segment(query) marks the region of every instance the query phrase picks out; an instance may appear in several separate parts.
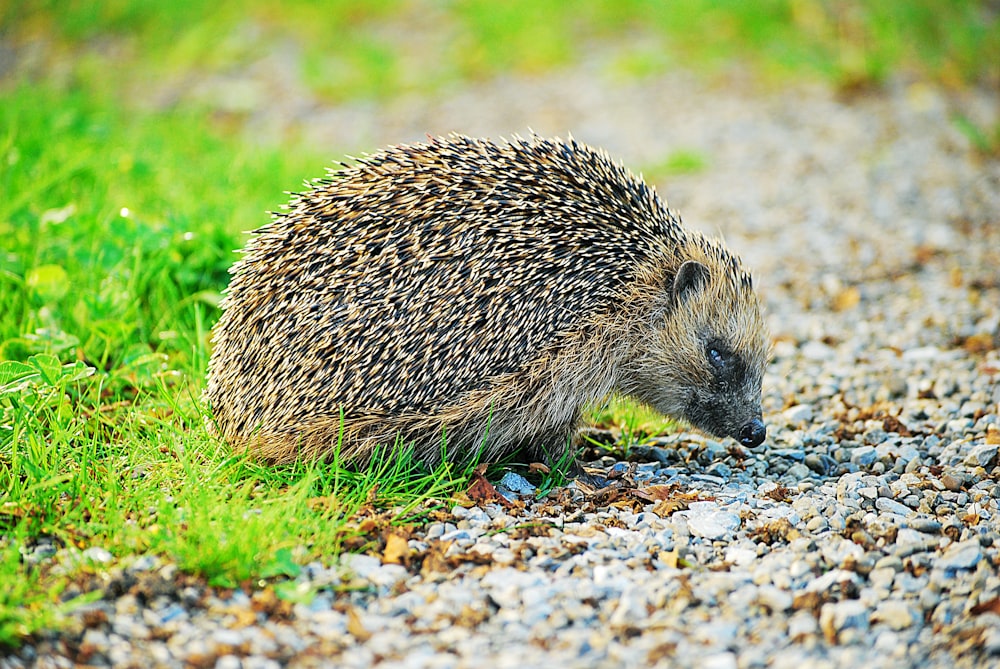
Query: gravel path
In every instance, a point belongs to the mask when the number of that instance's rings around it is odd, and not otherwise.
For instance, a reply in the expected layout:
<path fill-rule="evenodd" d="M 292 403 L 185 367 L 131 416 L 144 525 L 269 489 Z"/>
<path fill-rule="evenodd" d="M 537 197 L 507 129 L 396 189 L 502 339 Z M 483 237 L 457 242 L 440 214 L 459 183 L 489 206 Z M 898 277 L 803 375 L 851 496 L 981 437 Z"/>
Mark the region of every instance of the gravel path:
<path fill-rule="evenodd" d="M 983 91 L 949 95 L 920 84 L 894 84 L 885 92 L 841 102 L 821 87 L 755 92 L 735 80 L 708 86 L 682 74 L 634 83 L 608 82 L 593 65 L 539 79 L 498 81 L 428 100 L 325 109 L 283 75 L 280 54 L 231 81 L 210 81 L 182 93 L 224 105 L 227 84 L 268 101 L 246 126 L 259 141 L 275 141 L 290 130 L 334 151 L 357 150 L 454 130 L 476 135 L 561 134 L 602 146 L 637 170 L 680 148 L 706 156 L 704 172 L 659 180 L 659 189 L 692 225 L 723 234 L 756 273 L 776 340 L 775 357 L 764 384 L 768 442 L 752 451 L 686 434 L 660 439 L 659 448 L 634 449 L 641 460 L 613 494 L 593 496 L 572 487 L 512 514 L 497 505 L 461 509 L 409 540 L 410 567 L 352 554 L 336 566 L 309 565 L 300 578 L 304 589 L 320 588 L 312 603 L 293 605 L 262 593 L 218 592 L 176 574 L 176 567 L 148 557 L 112 572 L 107 598 L 77 612 L 73 629 L 0 661 L 0 668 L 31 665 L 262 667 L 633 667 L 1000 667 L 1000 418 L 1000 163 L 976 157 L 950 119 L 957 108 L 979 120 L 996 113 L 997 98 Z"/>

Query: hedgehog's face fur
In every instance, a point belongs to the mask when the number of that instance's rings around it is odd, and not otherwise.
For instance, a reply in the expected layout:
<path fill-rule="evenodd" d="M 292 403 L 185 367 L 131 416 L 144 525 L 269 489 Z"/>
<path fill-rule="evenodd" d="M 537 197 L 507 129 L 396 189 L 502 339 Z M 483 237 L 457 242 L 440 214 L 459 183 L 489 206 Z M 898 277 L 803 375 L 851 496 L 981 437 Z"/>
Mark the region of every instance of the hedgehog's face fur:
<path fill-rule="evenodd" d="M 719 438 L 730 436 L 749 448 L 763 443 L 766 431 L 760 416 L 762 379 L 769 354 L 770 344 L 758 301 L 748 276 L 731 256 L 716 257 L 714 245 L 703 258 L 685 261 L 666 281 L 654 306 L 637 352 L 633 394 L 667 416 L 684 419 L 695 427 Z"/>

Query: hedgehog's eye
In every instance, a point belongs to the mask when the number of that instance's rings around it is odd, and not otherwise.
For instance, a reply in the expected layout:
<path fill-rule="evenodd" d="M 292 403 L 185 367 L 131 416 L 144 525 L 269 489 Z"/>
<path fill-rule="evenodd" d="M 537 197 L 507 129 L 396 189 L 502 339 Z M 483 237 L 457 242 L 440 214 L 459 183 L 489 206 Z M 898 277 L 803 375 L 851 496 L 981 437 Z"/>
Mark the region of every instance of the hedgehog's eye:
<path fill-rule="evenodd" d="M 721 370 L 725 368 L 730 356 L 718 347 L 714 346 L 710 346 L 707 351 L 707 356 L 709 361 L 714 368 L 718 370 Z"/>

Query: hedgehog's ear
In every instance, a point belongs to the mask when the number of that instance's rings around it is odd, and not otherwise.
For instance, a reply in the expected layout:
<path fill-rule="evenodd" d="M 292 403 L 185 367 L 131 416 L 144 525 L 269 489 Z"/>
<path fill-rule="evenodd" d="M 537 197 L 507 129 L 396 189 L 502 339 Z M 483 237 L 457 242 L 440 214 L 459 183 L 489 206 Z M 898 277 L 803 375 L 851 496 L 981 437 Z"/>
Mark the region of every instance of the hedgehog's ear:
<path fill-rule="evenodd" d="M 683 263 L 678 270 L 673 283 L 673 294 L 676 301 L 680 303 L 707 289 L 709 282 L 709 269 L 699 261 L 690 260 Z"/>

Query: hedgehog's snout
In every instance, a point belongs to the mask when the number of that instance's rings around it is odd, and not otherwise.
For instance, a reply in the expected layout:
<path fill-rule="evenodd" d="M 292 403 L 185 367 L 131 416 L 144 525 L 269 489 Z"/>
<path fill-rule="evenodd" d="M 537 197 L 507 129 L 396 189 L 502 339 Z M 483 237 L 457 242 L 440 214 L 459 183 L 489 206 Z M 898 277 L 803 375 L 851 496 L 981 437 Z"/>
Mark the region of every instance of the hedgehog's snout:
<path fill-rule="evenodd" d="M 738 436 L 738 440 L 740 444 L 746 447 L 751 448 L 758 446 L 765 440 L 766 434 L 766 427 L 760 418 L 755 418 L 742 426 L 739 431 Z"/>

